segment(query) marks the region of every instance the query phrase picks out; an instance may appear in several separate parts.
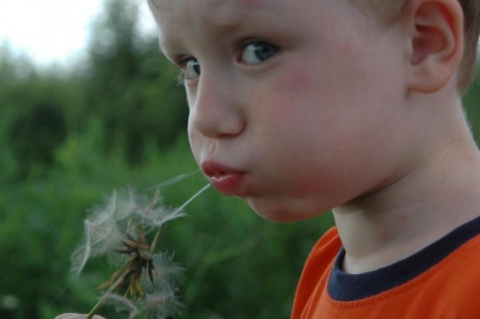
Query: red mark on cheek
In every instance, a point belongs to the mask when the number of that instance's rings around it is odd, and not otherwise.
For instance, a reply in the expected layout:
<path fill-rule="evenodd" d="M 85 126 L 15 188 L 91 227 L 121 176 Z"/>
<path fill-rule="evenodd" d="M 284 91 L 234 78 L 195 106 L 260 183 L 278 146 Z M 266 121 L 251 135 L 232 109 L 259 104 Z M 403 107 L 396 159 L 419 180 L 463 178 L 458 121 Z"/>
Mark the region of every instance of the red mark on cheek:
<path fill-rule="evenodd" d="M 346 54 L 347 55 L 351 53 L 352 49 L 352 45 L 349 43 L 346 44 L 342 46 L 344 47 L 341 48 L 341 52 L 342 54 Z"/>
<path fill-rule="evenodd" d="M 298 103 L 302 103 L 302 100 L 311 100 L 312 93 L 313 95 L 311 74 L 309 74 L 305 67 L 301 66 L 282 68 L 281 72 L 272 72 L 273 74 L 265 79 L 256 83 L 255 88 L 250 96 L 252 105 L 259 105 L 258 109 L 269 111 L 272 107 L 264 107 L 266 106 L 277 105 L 276 109 L 276 115 L 280 118 L 284 118 L 294 112 L 298 112 Z M 272 116 L 269 112 L 268 116 Z"/>
<path fill-rule="evenodd" d="M 383 231 L 378 234 L 378 239 L 381 241 L 386 241 L 388 239 L 388 235 L 386 231 Z"/>
<path fill-rule="evenodd" d="M 299 92 L 304 91 L 309 88 L 311 83 L 310 78 L 306 71 L 300 69 L 296 69 L 292 68 L 283 72 L 281 77 L 279 77 L 276 83 L 275 90 L 280 93 L 283 92 L 294 92 L 298 94 Z"/>

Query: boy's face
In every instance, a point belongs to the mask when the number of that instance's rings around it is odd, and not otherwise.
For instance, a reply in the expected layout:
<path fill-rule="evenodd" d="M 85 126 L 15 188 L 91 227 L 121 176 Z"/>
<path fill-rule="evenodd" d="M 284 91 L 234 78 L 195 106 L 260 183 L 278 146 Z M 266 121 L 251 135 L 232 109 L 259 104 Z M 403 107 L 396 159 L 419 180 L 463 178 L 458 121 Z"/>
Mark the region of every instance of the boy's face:
<path fill-rule="evenodd" d="M 221 192 L 243 198 L 262 216 L 277 221 L 295 220 L 319 214 L 390 182 L 389 178 L 400 174 L 408 150 L 409 110 L 401 106 L 405 95 L 405 52 L 399 49 L 401 31 L 394 27 L 384 30 L 370 23 L 345 0 L 155 0 L 158 7 L 153 10 L 158 23 L 161 47 L 169 59 L 184 69 L 186 76 L 185 84 L 190 110 L 188 131 L 192 150 L 197 162 Z"/>

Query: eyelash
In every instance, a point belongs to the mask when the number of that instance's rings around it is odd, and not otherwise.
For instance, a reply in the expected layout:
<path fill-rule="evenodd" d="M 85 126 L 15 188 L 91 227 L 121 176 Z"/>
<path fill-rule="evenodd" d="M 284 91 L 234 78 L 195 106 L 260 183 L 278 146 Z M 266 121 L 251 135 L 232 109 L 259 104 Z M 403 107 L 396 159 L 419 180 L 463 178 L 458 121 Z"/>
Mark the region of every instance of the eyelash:
<path fill-rule="evenodd" d="M 251 65 L 259 64 L 263 62 L 268 60 L 279 52 L 280 48 L 276 45 L 266 41 L 258 40 L 253 40 L 255 41 L 250 40 L 250 41 L 243 43 L 241 47 L 240 53 L 237 59 L 243 63 Z M 257 56 L 253 57 L 259 61 L 247 63 L 246 58 L 247 53 L 254 54 L 263 53 L 267 53 L 269 56 L 262 60 L 262 59 Z M 263 49 L 268 49 L 261 52 L 257 51 L 258 47 L 252 50 L 246 51 L 249 47 L 255 45 L 259 46 L 263 44 Z M 268 50 L 274 50 L 269 52 Z"/>
<path fill-rule="evenodd" d="M 176 62 L 175 64 L 177 68 L 177 73 L 176 78 L 175 76 L 178 85 L 183 86 L 184 86 L 187 79 L 186 70 L 187 63 L 191 60 L 196 58 L 189 56 L 186 56 L 179 58 L 179 62 Z"/>
<path fill-rule="evenodd" d="M 176 76 L 175 75 L 176 82 L 178 86 L 184 86 L 185 82 L 186 79 L 185 74 L 182 69 L 177 69 Z"/>
<path fill-rule="evenodd" d="M 280 49 L 278 46 L 266 41 L 258 40 L 251 40 L 245 41 L 239 46 L 239 53 L 236 60 L 240 61 L 244 60 L 245 51 L 249 46 L 253 45 L 257 45 L 261 44 L 270 46 L 270 49 L 274 49 L 272 56 L 276 55 Z M 177 83 L 183 86 L 188 78 L 186 68 L 187 70 L 187 65 L 189 61 L 196 60 L 193 56 L 185 56 L 180 58 L 178 63 L 176 63 L 177 67 L 179 71 L 176 77 Z M 247 63 L 246 64 L 254 65 L 255 64 L 259 64 L 269 59 L 271 57 L 268 57 L 264 60 L 260 60 L 259 62 Z M 200 72 L 199 73 L 200 76 Z"/>

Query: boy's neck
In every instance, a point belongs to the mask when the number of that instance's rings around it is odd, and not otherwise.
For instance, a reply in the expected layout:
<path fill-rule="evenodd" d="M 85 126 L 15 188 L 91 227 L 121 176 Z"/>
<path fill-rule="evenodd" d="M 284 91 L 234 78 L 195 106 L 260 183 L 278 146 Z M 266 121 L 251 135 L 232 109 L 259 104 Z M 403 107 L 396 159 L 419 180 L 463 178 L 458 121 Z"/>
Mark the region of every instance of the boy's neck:
<path fill-rule="evenodd" d="M 446 145 L 427 161 L 411 170 L 391 184 L 352 201 L 333 210 L 335 219 L 346 254 L 344 265 L 344 270 L 349 273 L 360 273 L 377 269 L 401 260 L 415 253 L 444 236 L 456 228 L 480 215 L 480 153 L 470 136 L 466 124 L 461 125 L 465 127 L 455 132 L 457 136 L 450 141 L 451 145 Z"/>

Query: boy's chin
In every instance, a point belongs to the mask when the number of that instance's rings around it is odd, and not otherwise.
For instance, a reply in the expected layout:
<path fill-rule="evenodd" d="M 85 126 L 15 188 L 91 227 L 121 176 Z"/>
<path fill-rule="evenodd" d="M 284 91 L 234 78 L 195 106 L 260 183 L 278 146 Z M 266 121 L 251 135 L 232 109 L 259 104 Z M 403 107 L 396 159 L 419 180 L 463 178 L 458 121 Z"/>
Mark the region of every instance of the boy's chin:
<path fill-rule="evenodd" d="M 273 222 L 284 223 L 293 222 L 308 219 L 322 214 L 322 211 L 315 211 L 306 209 L 297 205 L 290 205 L 284 202 L 279 202 L 269 201 L 263 200 L 263 201 L 252 199 L 246 199 L 246 201 L 251 208 L 256 212 L 256 214 L 265 219 Z"/>

